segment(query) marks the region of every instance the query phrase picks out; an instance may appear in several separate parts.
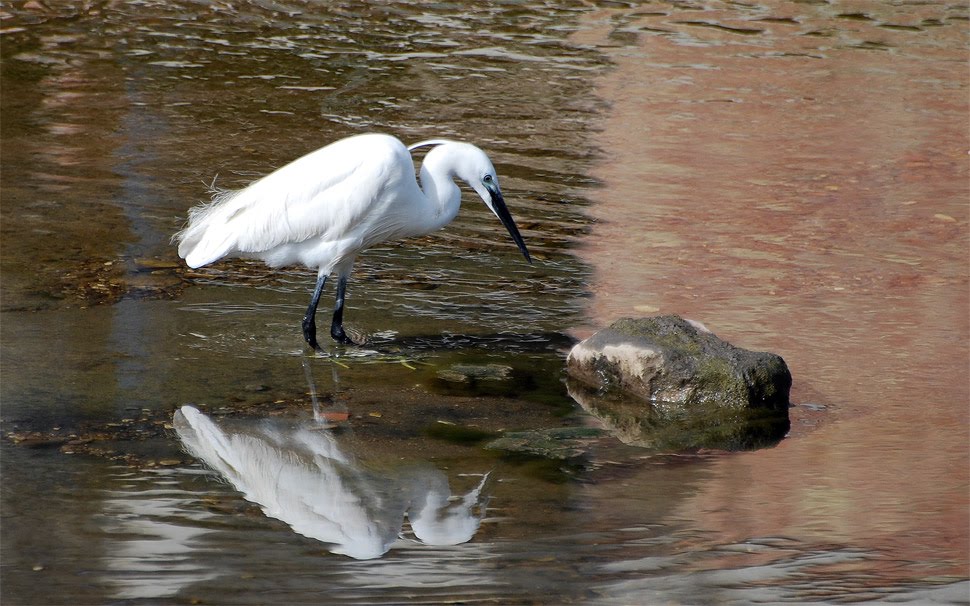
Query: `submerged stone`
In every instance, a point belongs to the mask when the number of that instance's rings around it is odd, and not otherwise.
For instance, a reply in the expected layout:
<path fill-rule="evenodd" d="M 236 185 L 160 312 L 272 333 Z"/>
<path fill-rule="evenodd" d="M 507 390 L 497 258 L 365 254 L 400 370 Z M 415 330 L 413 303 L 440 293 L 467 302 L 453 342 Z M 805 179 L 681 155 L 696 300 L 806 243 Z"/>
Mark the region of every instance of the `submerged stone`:
<path fill-rule="evenodd" d="M 570 427 L 505 433 L 499 438 L 492 441 L 486 445 L 486 449 L 556 460 L 567 460 L 582 456 L 587 452 L 590 442 L 606 435 L 601 429 L 585 427 Z"/>
<path fill-rule="evenodd" d="M 624 318 L 576 345 L 567 357 L 568 385 L 571 396 L 591 413 L 600 417 L 625 443 L 659 449 L 680 449 L 703 448 L 738 449 L 756 448 L 778 442 L 791 428 L 788 413 L 791 375 L 783 359 L 774 353 L 748 351 L 725 342 L 702 326 L 676 316 L 659 316 L 639 319 Z"/>
<path fill-rule="evenodd" d="M 509 366 L 497 364 L 453 364 L 447 368 L 438 371 L 437 375 L 440 379 L 451 382 L 464 383 L 470 382 L 476 380 L 504 380 L 510 377 L 513 369 Z"/>

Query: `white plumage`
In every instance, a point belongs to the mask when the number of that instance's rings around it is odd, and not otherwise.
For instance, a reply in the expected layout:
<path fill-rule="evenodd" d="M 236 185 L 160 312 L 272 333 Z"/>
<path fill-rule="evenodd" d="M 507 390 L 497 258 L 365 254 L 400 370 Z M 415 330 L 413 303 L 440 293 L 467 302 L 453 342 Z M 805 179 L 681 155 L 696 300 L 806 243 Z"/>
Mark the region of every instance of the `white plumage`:
<path fill-rule="evenodd" d="M 461 193 L 454 180 L 458 178 L 469 184 L 503 223 L 527 260 L 531 262 L 527 249 L 505 205 L 492 163 L 481 149 L 467 143 L 438 139 L 421 142 L 408 148 L 391 135 L 367 134 L 342 139 L 296 160 L 243 189 L 216 192 L 212 201 L 189 210 L 188 225 L 176 235 L 179 255 L 194 269 L 233 255 L 256 257 L 275 267 L 297 263 L 318 270 L 317 286 L 303 322 L 305 340 L 316 349 L 314 313 L 325 281 L 332 272 L 339 277 L 331 336 L 341 342 L 350 342 L 342 327 L 344 289 L 355 257 L 361 251 L 380 242 L 430 233 L 451 222 L 459 210 Z M 422 163 L 420 187 L 417 181 L 410 151 L 423 146 L 433 146 Z"/>

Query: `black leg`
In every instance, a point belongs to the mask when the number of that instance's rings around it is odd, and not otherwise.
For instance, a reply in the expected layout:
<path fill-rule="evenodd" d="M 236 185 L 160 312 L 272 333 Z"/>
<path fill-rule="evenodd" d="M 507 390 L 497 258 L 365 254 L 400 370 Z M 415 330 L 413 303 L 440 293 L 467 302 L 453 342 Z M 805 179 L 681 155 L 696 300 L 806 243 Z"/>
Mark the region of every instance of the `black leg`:
<path fill-rule="evenodd" d="M 325 284 L 328 276 L 321 274 L 318 278 L 312 298 L 302 322 L 302 326 L 304 338 L 309 345 L 315 350 L 321 349 L 316 338 L 316 334 L 315 313 Z"/>
<path fill-rule="evenodd" d="M 342 325 L 346 286 L 347 280 L 347 276 L 339 276 L 337 284 L 335 304 L 331 329 L 331 335 L 334 340 L 340 343 L 347 344 L 351 344 L 355 343 L 346 335 Z"/>

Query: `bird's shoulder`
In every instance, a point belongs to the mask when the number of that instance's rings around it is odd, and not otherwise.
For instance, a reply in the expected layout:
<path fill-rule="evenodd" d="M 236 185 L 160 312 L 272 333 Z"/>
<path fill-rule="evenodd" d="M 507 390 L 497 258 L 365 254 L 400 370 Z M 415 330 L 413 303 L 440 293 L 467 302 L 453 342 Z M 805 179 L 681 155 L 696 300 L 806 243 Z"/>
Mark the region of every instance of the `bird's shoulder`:
<path fill-rule="evenodd" d="M 368 133 L 345 138 L 330 144 L 310 154 L 317 161 L 321 161 L 335 167 L 340 166 L 356 166 L 365 165 L 376 166 L 383 163 L 400 162 L 404 160 L 410 162 L 410 154 L 404 144 L 398 139 L 390 135 L 374 133 Z"/>
<path fill-rule="evenodd" d="M 393 136 L 367 134 L 341 140 L 312 152 L 273 173 L 244 192 L 252 199 L 245 214 L 254 231 L 251 246 L 264 249 L 289 241 L 301 241 L 311 237 L 334 239 L 350 235 L 360 226 L 378 221 L 387 211 L 388 205 L 403 199 L 411 199 L 417 189 L 412 161 L 406 147 Z M 272 237 L 260 235 L 272 231 Z"/>
<path fill-rule="evenodd" d="M 282 193 L 289 194 L 285 197 L 291 204 L 302 198 L 307 201 L 328 190 L 367 183 L 410 162 L 410 157 L 404 145 L 394 137 L 383 135 L 361 135 L 341 140 L 313 151 L 278 169 L 250 186 L 254 198 L 263 199 L 280 198 Z"/>

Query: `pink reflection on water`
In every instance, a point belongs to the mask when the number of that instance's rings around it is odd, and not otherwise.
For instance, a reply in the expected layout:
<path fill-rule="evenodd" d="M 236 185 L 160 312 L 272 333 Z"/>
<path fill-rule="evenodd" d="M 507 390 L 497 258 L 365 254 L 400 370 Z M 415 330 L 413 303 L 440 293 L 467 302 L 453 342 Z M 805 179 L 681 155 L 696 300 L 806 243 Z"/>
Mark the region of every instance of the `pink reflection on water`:
<path fill-rule="evenodd" d="M 902 558 L 885 573 L 894 577 L 966 576 L 968 564 L 968 442 L 970 302 L 968 255 L 967 81 L 964 21 L 952 19 L 943 7 L 894 8 L 865 2 L 863 16 L 838 16 L 832 7 L 765 3 L 742 15 L 733 10 L 681 11 L 670 8 L 637 17 L 602 12 L 583 42 L 604 45 L 617 67 L 596 89 L 612 106 L 598 139 L 604 157 L 594 172 L 604 183 L 590 212 L 597 221 L 581 252 L 595 270 L 588 325 L 575 330 L 580 337 L 620 317 L 656 310 L 696 319 L 739 346 L 781 353 L 792 369 L 794 402 L 820 401 L 830 409 L 820 416 L 803 407 L 793 408 L 793 436 L 775 449 L 723 458 L 714 477 L 678 513 L 717 533 L 717 542 L 735 543 L 751 537 L 785 536 L 816 544 L 850 544 Z M 613 47 L 604 40 L 618 21 L 629 31 L 647 32 L 636 46 Z"/>

